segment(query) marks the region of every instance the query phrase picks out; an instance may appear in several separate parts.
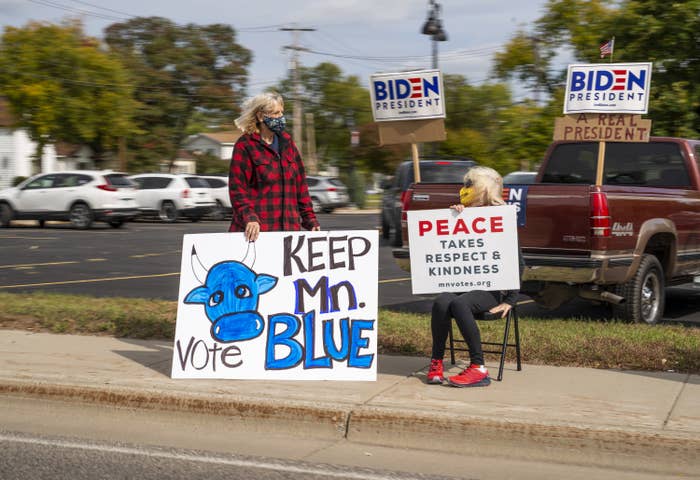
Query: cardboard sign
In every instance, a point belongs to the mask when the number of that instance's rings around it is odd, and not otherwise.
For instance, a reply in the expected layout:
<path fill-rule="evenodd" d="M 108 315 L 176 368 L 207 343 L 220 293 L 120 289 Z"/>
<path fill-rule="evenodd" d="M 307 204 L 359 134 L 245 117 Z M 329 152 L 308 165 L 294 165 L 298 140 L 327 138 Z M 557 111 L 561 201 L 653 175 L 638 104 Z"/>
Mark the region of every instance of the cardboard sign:
<path fill-rule="evenodd" d="M 451 209 L 417 210 L 407 211 L 411 270 L 412 294 L 423 294 L 447 292 L 462 292 L 474 290 L 513 290 L 519 288 L 519 271 L 516 208 L 513 204 L 503 206 L 466 208 L 461 214 Z"/>
<path fill-rule="evenodd" d="M 651 120 L 641 118 L 641 115 L 619 114 L 599 114 L 584 113 L 555 118 L 554 140 L 589 141 L 630 142 L 649 142 L 651 128 Z"/>
<path fill-rule="evenodd" d="M 376 122 L 399 120 L 412 120 L 445 117 L 444 92 L 441 74 L 439 70 L 423 70 L 407 72 L 382 74 L 375 74 L 370 77 L 370 89 L 373 117 Z"/>
<path fill-rule="evenodd" d="M 242 233 L 184 235 L 176 328 L 171 377 L 181 378 L 275 379 L 294 380 L 376 380 L 378 280 L 378 231 L 298 232 L 262 232 L 257 242 L 247 243 Z"/>
<path fill-rule="evenodd" d="M 447 138 L 443 118 L 433 119 L 405 121 L 394 121 L 378 122 L 377 125 L 380 145 L 404 144 L 409 143 L 413 144 L 425 142 L 443 141 Z"/>
<path fill-rule="evenodd" d="M 650 84 L 652 69 L 652 63 L 611 63 L 607 64 L 581 64 L 569 65 L 568 69 L 563 114 L 584 113 L 616 113 L 643 114 L 647 113 L 650 91 Z"/>

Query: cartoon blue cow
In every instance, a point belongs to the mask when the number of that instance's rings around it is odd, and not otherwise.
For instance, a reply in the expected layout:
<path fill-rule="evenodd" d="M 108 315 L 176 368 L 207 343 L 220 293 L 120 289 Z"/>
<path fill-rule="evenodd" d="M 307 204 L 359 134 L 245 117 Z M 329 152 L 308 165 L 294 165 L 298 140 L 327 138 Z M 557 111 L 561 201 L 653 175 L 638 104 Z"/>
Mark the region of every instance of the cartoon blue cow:
<path fill-rule="evenodd" d="M 269 291 L 277 284 L 277 278 L 266 274 L 257 274 L 243 263 L 236 261 L 224 261 L 214 265 L 206 274 L 206 280 L 202 285 L 191 290 L 186 296 L 184 303 L 191 304 L 204 304 L 206 316 L 212 322 L 211 333 L 212 338 L 223 343 L 248 340 L 258 337 L 262 333 L 264 325 L 263 318 L 257 311 L 260 295 Z M 195 259 L 199 262 L 194 246 L 191 255 L 193 269 L 197 278 Z M 205 268 L 199 263 L 200 268 Z"/>

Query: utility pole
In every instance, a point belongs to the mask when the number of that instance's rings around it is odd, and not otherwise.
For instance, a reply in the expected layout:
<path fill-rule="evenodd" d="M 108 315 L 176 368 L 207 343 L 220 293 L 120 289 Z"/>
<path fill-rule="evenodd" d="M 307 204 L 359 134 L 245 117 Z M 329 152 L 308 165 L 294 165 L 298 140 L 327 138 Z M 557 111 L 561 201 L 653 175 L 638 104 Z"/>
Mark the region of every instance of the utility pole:
<path fill-rule="evenodd" d="M 290 31 L 293 35 L 293 44 L 282 47 L 292 51 L 291 66 L 292 70 L 293 88 L 294 93 L 293 138 L 301 154 L 302 152 L 302 116 L 301 93 L 301 87 L 299 73 L 299 64 L 298 55 L 300 51 L 306 51 L 308 50 L 300 46 L 299 40 L 300 32 L 311 31 L 317 30 L 313 28 L 283 27 L 279 31 Z"/>

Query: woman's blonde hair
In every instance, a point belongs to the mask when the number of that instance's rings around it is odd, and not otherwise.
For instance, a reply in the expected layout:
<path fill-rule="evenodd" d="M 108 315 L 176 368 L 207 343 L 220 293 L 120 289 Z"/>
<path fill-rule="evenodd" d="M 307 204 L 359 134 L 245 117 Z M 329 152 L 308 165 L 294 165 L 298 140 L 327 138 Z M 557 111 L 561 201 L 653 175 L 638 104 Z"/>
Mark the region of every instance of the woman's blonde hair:
<path fill-rule="evenodd" d="M 490 167 L 482 166 L 474 166 L 468 170 L 464 177 L 464 183 L 465 187 L 470 187 L 474 189 L 475 202 L 471 205 L 476 206 L 489 206 L 504 205 L 505 203 L 502 197 L 503 189 L 503 180 L 499 173 Z"/>
<path fill-rule="evenodd" d="M 276 109 L 278 103 L 281 108 L 285 107 L 282 96 L 275 92 L 264 92 L 246 100 L 242 106 L 242 112 L 240 116 L 234 120 L 235 125 L 242 131 L 247 134 L 259 132 L 257 112 L 270 112 Z"/>

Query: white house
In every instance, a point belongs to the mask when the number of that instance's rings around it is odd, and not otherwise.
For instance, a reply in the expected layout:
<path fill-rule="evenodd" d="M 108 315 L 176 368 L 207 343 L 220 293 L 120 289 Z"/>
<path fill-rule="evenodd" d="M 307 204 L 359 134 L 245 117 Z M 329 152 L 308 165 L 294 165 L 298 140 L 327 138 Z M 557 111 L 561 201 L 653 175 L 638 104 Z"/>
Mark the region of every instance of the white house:
<path fill-rule="evenodd" d="M 14 179 L 19 176 L 27 177 L 39 172 L 33 172 L 32 158 L 36 150 L 36 143 L 31 140 L 26 130 L 14 126 L 15 122 L 9 110 L 7 103 L 0 99 L 0 190 L 11 187 Z M 41 161 L 41 172 L 46 173 L 76 169 L 89 169 L 93 167 L 92 152 L 89 147 L 60 143 L 55 146 L 51 144 L 45 146 Z"/>
<path fill-rule="evenodd" d="M 236 129 L 228 131 L 201 133 L 193 135 L 186 139 L 183 143 L 182 148 L 195 154 L 209 154 L 226 161 L 230 161 L 232 154 L 234 145 L 237 139 L 242 135 L 241 131 Z"/>

